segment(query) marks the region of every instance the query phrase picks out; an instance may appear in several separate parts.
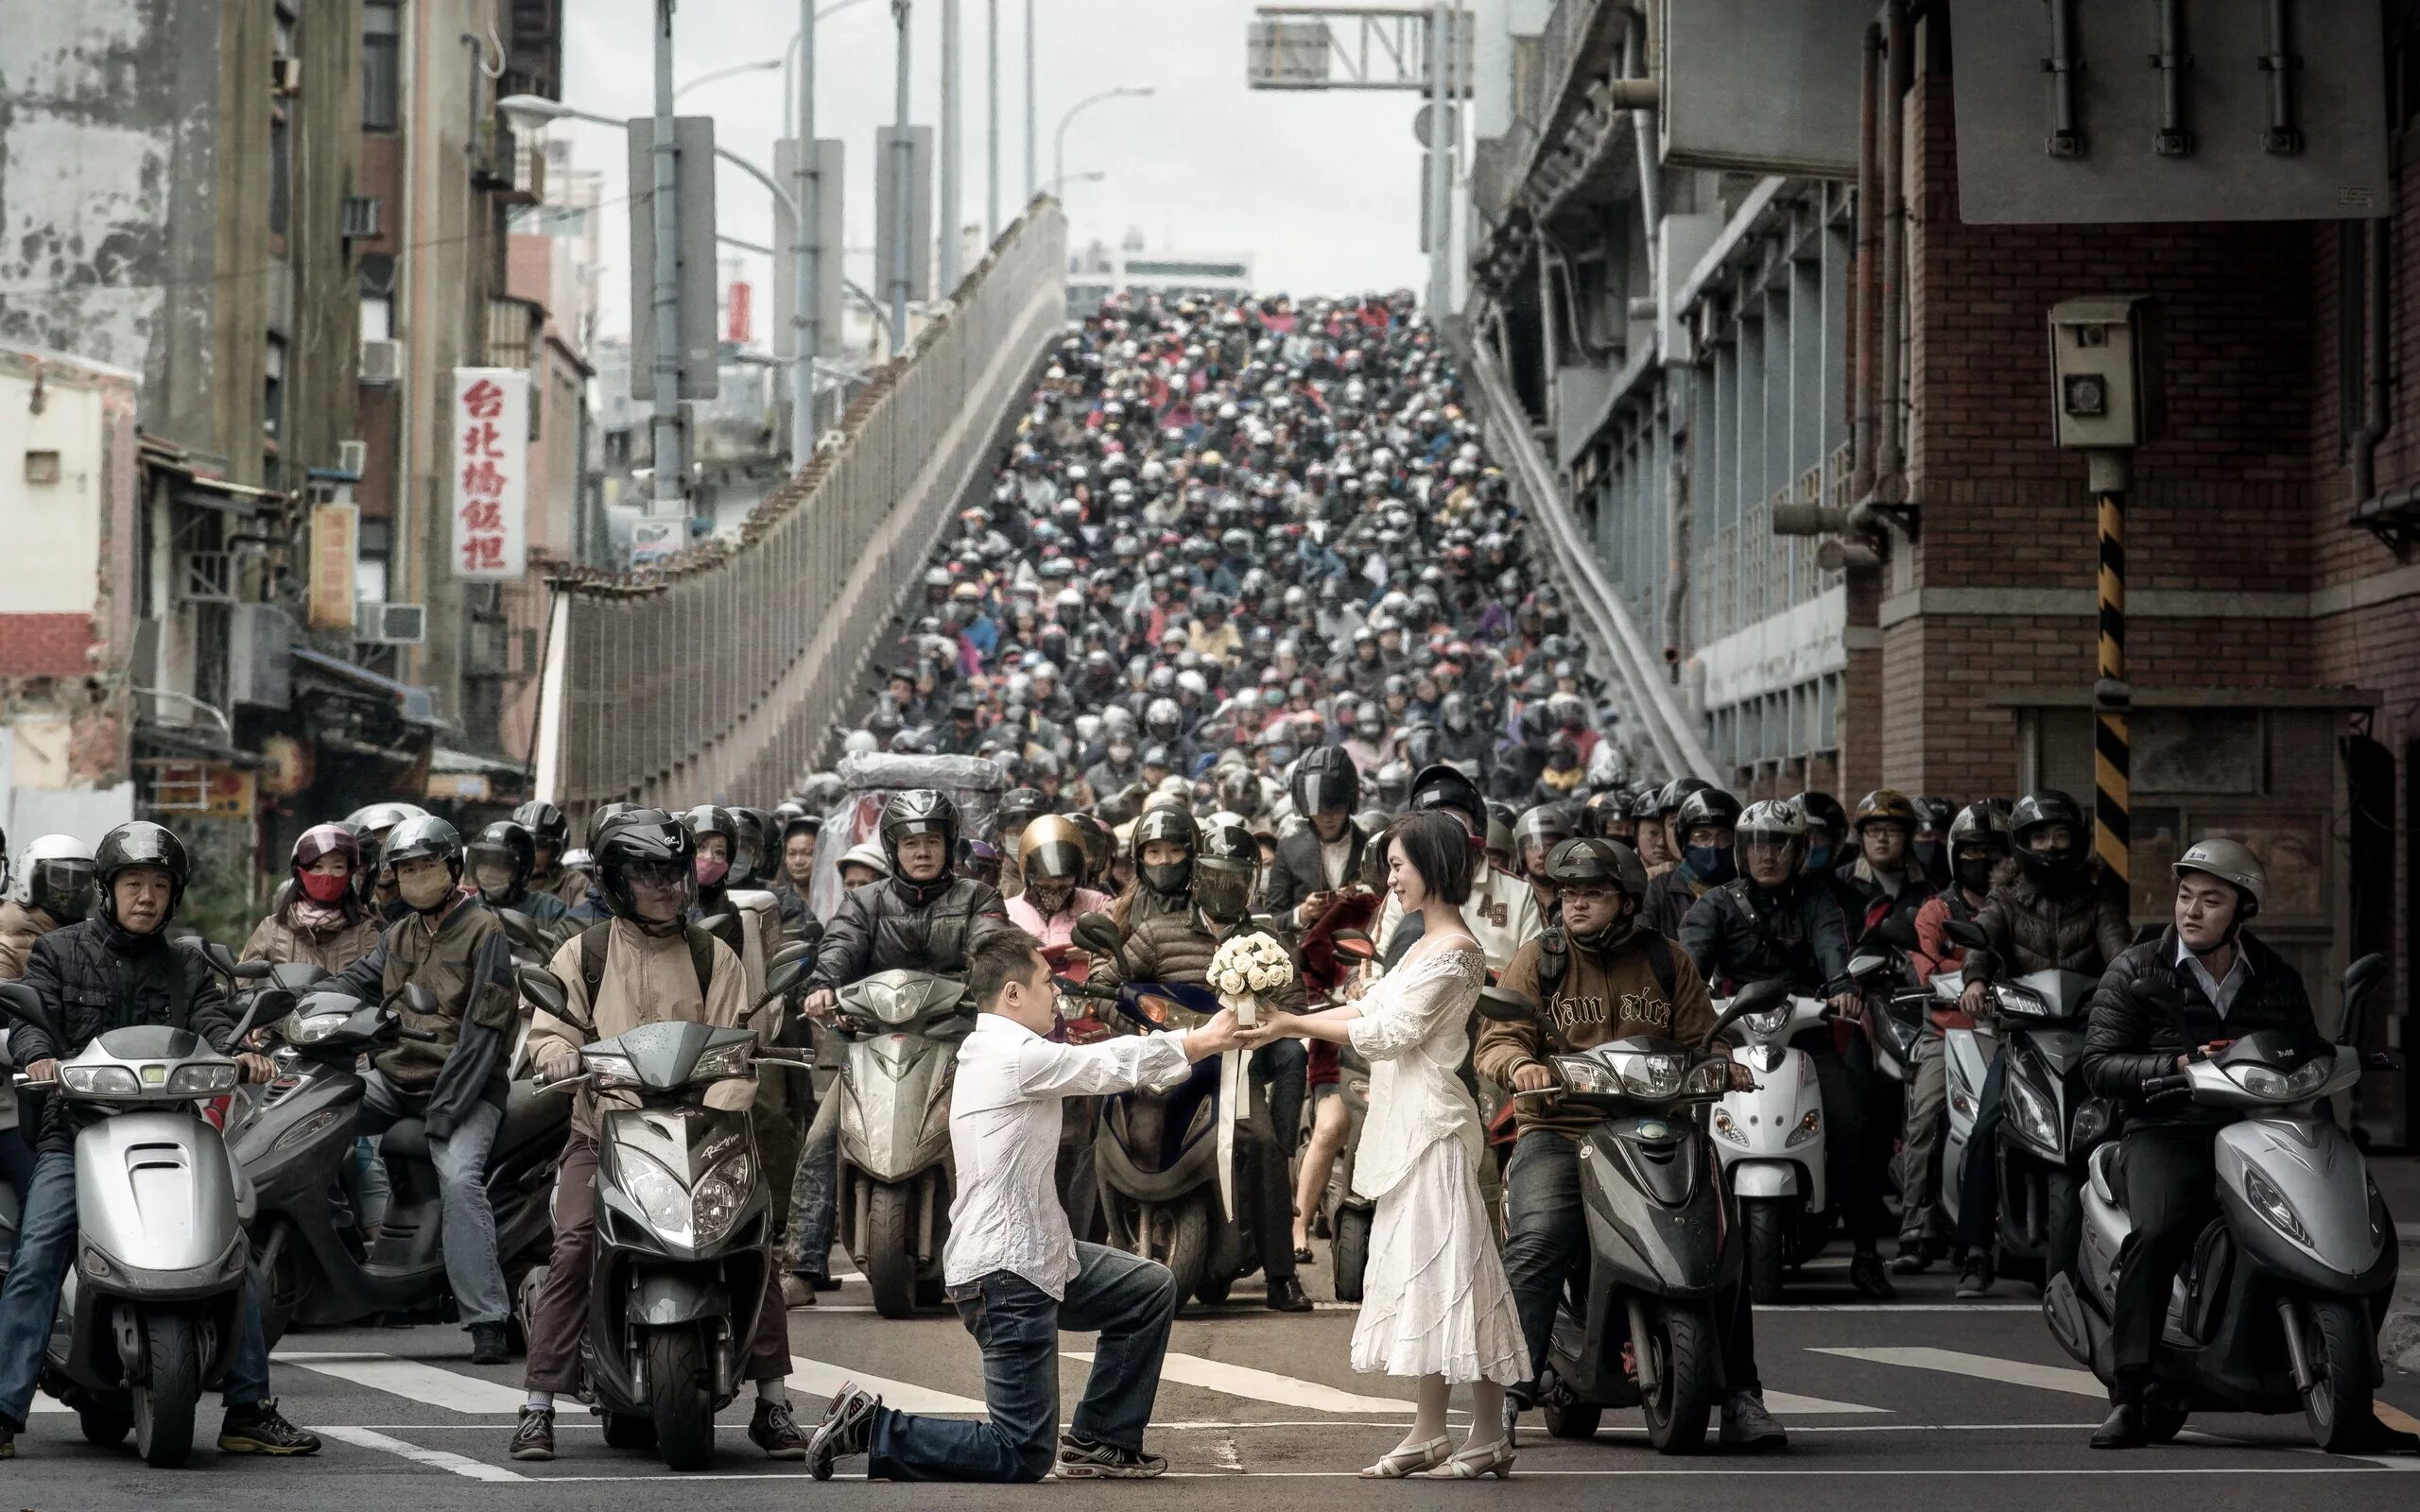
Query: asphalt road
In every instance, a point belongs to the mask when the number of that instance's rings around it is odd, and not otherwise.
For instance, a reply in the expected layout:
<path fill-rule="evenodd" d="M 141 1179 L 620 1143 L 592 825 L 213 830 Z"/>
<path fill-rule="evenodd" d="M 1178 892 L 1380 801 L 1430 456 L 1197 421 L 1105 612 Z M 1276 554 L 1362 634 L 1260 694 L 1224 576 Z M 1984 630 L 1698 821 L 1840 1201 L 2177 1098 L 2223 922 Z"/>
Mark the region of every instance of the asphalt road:
<path fill-rule="evenodd" d="M 2093 1454 L 2083 1439 L 2101 1413 L 2101 1392 L 2049 1340 L 2027 1287 L 2007 1282 L 1985 1303 L 1957 1303 L 1944 1272 L 1911 1280 L 1896 1304 L 1859 1304 L 1833 1255 L 1815 1263 L 1791 1305 L 1759 1314 L 1759 1355 L 1770 1402 L 1792 1430 L 1781 1454 L 1665 1459 L 1645 1447 L 1634 1413 L 1610 1413 L 1596 1443 L 1562 1443 L 1530 1431 L 1510 1484 L 1379 1486 L 1352 1472 L 1394 1443 L 1408 1417 L 1403 1384 L 1349 1370 L 1351 1311 L 1329 1303 L 1308 1317 L 1267 1313 L 1247 1284 L 1228 1308 L 1178 1320 L 1150 1440 L 1172 1463 L 1168 1481 L 1143 1486 L 932 1487 L 865 1483 L 857 1460 L 829 1486 L 810 1486 L 802 1467 L 766 1462 L 744 1438 L 745 1401 L 729 1410 L 714 1471 L 677 1477 L 645 1457 L 606 1449 L 592 1419 L 569 1402 L 560 1417 L 561 1459 L 546 1465 L 514 1464 L 505 1452 L 520 1394 L 518 1366 L 470 1367 L 459 1332 L 442 1327 L 317 1332 L 288 1338 L 273 1372 L 286 1414 L 330 1440 L 316 1460 L 268 1462 L 203 1453 L 183 1472 L 150 1472 L 127 1451 L 88 1447 L 63 1411 L 37 1411 L 17 1461 L 0 1469 L 0 1504 L 44 1511 L 201 1507 L 256 1512 L 531 1507 L 660 1509 L 682 1498 L 735 1512 L 830 1497 L 867 1506 L 955 1507 L 1185 1497 L 1195 1508 L 1387 1507 L 1470 1499 L 1538 1508 L 1703 1508 L 1711 1495 L 1816 1510 L 1961 1502 L 1975 1507 L 2195 1508 L 2320 1504 L 2343 1512 L 2420 1505 L 2420 1462 L 2331 1458 L 2303 1445 L 2299 1418 L 2198 1418 L 2177 1445 L 2126 1455 Z M 854 1282 L 792 1316 L 793 1398 L 810 1421 L 838 1380 L 851 1375 L 907 1410 L 971 1413 L 980 1407 L 979 1358 L 953 1315 L 883 1321 Z M 2392 1369 L 2381 1400 L 2420 1415 L 2420 1378 Z M 1084 1366 L 1063 1360 L 1062 1399 L 1072 1410 Z M 2406 1270 L 2403 1296 L 2420 1295 L 2420 1270 Z M 2406 1228 L 2406 1253 L 2420 1260 L 2420 1232 Z M 1324 1296 L 1324 1273 L 1312 1266 L 1305 1283 Z"/>

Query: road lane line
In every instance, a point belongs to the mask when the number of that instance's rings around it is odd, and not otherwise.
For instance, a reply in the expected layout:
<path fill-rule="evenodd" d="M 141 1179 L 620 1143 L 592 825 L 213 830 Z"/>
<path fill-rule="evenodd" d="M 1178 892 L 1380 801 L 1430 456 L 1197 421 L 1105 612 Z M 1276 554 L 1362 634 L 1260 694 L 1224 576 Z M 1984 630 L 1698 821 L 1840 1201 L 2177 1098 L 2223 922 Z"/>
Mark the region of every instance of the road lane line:
<path fill-rule="evenodd" d="M 830 1399 L 844 1383 L 851 1383 L 881 1398 L 884 1405 L 899 1412 L 934 1414 L 985 1414 L 985 1401 L 867 1373 L 838 1365 L 792 1355 L 790 1362 L 789 1384 L 793 1391 L 810 1399 Z"/>
<path fill-rule="evenodd" d="M 423 1361 L 399 1358 L 380 1353 L 296 1351 L 273 1353 L 272 1360 L 451 1411 L 472 1414 L 517 1414 L 527 1399 L 524 1390 L 478 1377 L 458 1373 Z"/>
<path fill-rule="evenodd" d="M 315 1434 L 356 1446 L 382 1451 L 412 1462 L 477 1481 L 530 1484 L 534 1478 L 448 1452 L 426 1449 L 367 1429 L 345 1426 L 317 1426 L 312 1430 Z"/>
<path fill-rule="evenodd" d="M 1832 1414 L 1839 1415 L 1886 1413 L 1889 1409 L 1768 1389 L 1763 1392 L 1764 1404 L 1772 1413 L 1790 1415 Z"/>
<path fill-rule="evenodd" d="M 2041 1311 L 2037 1305 L 2023 1303 L 1950 1302 L 1943 1303 L 1911 1302 L 1884 1303 L 1807 1303 L 1756 1304 L 1755 1313 L 1811 1314 L 1839 1313 L 1985 1313 L 2037 1314 Z"/>
<path fill-rule="evenodd" d="M 1162 1379 L 1256 1400 L 1335 1413 L 1377 1413 L 1411 1415 L 1416 1405 L 1409 1400 L 1361 1396 L 1298 1378 L 1172 1351 L 1164 1357 Z M 1089 1364 L 1094 1357 L 1090 1352 L 1063 1351 L 1065 1357 Z"/>
<path fill-rule="evenodd" d="M 1809 1347 L 1809 1351 L 2106 1400 L 2107 1390 L 2090 1372 L 1927 1347 Z"/>

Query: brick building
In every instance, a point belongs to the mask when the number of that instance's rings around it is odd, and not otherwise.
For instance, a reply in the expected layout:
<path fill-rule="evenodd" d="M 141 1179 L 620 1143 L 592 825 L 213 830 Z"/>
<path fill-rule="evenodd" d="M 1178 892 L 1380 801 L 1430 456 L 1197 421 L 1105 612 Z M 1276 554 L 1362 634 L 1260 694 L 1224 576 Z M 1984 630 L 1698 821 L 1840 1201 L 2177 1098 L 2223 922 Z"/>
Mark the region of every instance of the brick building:
<path fill-rule="evenodd" d="M 2160 420 L 2135 457 L 2126 512 L 2127 677 L 2134 692 L 2132 864 L 2137 921 L 2166 915 L 2166 863 L 2192 837 L 2234 833 L 2264 854 L 2273 884 L 2262 932 L 2299 963 L 2327 1015 L 2334 975 L 2352 955 L 2383 949 L 2398 962 L 2384 1039 L 2406 1039 L 2420 765 L 2420 570 L 2406 560 L 2420 521 L 2420 400 L 2400 380 L 2420 349 L 2420 193 L 2396 175 L 2385 221 L 2252 218 L 2000 225 L 2005 205 L 1962 206 L 1954 6 L 1806 5 L 1740 29 L 1721 56 L 1617 3 L 1510 3 L 1479 9 L 1507 67 L 1473 80 L 1469 291 L 1461 313 L 1492 435 L 1539 505 L 1572 523 L 1602 587 L 1583 616 L 1624 673 L 1633 754 L 1646 769 L 1691 768 L 1745 795 L 1893 786 L 1962 800 L 2050 785 L 2091 796 L 2098 520 L 2083 456 L 2053 442 L 2048 324 L 2051 305 L 2085 295 L 2151 297 Z M 1784 147 L 1728 146 L 1679 115 L 1762 45 L 1789 51 L 1804 89 L 1771 108 L 1795 134 Z M 2364 146 L 2405 146 L 2411 7 L 2385 7 L 2387 111 Z M 2373 1077 L 2358 1113 L 2380 1136 L 2409 1141 L 2418 1088 L 2407 1072 Z M 1859 117 L 1866 77 L 1878 99 L 1871 139 Z"/>

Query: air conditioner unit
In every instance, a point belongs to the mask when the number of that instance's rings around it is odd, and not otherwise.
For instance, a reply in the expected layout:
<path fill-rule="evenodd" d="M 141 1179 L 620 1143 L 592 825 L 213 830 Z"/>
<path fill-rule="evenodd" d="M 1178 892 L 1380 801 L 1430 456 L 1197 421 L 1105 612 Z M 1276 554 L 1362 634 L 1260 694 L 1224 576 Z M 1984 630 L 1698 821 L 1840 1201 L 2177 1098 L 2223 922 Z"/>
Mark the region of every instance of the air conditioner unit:
<path fill-rule="evenodd" d="M 364 600 L 357 604 L 356 642 L 382 644 L 420 644 L 425 641 L 425 610 L 422 604 L 396 604 Z"/>
<path fill-rule="evenodd" d="M 367 441 L 356 438 L 338 440 L 336 471 L 352 473 L 358 477 L 367 471 Z"/>
<path fill-rule="evenodd" d="M 278 94 L 290 97 L 299 94 L 301 87 L 301 72 L 299 57 L 280 56 L 271 59 L 273 91 Z"/>
<path fill-rule="evenodd" d="M 359 383 L 372 386 L 391 386 L 399 381 L 403 358 L 401 342 L 391 339 L 371 339 L 360 342 Z"/>
<path fill-rule="evenodd" d="M 382 201 L 378 198 L 360 196 L 347 196 L 342 202 L 340 234 L 347 241 L 373 239 L 380 235 Z"/>

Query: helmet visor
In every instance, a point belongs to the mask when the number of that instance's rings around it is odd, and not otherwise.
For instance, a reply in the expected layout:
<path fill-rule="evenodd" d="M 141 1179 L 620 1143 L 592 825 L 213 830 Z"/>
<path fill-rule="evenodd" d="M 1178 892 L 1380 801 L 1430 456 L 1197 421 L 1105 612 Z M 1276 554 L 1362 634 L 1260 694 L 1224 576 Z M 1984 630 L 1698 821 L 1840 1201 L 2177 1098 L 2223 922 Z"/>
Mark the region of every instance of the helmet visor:
<path fill-rule="evenodd" d="M 1193 895 L 1196 904 L 1206 918 L 1222 920 L 1240 919 L 1248 909 L 1254 878 L 1254 868 L 1236 862 L 1205 859 L 1197 863 L 1194 868 Z"/>

